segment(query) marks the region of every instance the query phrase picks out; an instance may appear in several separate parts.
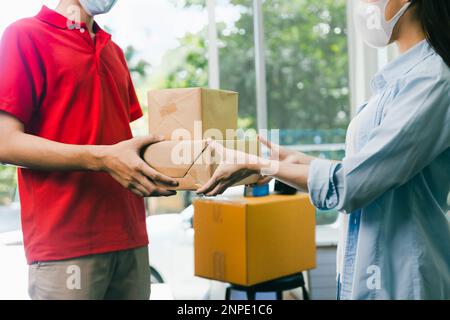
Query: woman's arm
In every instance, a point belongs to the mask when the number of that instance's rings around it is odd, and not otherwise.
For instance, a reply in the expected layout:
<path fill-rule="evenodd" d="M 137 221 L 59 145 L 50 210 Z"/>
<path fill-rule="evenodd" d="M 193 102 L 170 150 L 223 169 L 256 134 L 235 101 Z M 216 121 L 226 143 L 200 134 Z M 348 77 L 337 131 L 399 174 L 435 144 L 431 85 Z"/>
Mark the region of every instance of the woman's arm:
<path fill-rule="evenodd" d="M 425 74 L 419 79 L 415 78 L 411 80 L 405 79 L 405 83 L 399 92 L 398 96 L 380 125 L 374 129 L 367 144 L 357 154 L 346 157 L 341 163 L 319 159 L 315 159 L 308 165 L 289 164 L 282 161 L 264 160 L 252 164 L 220 166 L 218 172 L 205 187 L 198 191 L 212 196 L 223 191 L 228 186 L 228 180 L 237 168 L 240 172 L 260 173 L 274 177 L 301 190 L 308 190 L 314 205 L 320 209 L 338 209 L 349 213 L 366 206 L 391 189 L 400 187 L 412 179 L 441 154 L 450 148 L 450 86 L 448 80 L 432 75 Z"/>
<path fill-rule="evenodd" d="M 271 164 L 266 164 L 262 161 L 258 164 L 256 166 L 254 170 L 264 175 L 267 168 L 270 168 L 269 172 L 267 175 L 272 178 L 276 179 L 292 187 L 304 192 L 308 192 L 308 181 L 310 165 L 308 164 L 304 164 L 292 163 L 288 161 L 283 161 L 271 160 Z M 272 172 L 272 168 L 277 168 L 276 172 Z"/>
<path fill-rule="evenodd" d="M 307 165 L 316 159 L 316 158 L 297 151 L 280 146 L 274 143 L 267 140 L 263 136 L 258 136 L 258 140 L 270 150 L 270 160 L 285 161 L 289 163 L 302 164 Z"/>
<path fill-rule="evenodd" d="M 287 164 L 308 165 L 316 159 L 316 158 L 297 151 L 280 146 L 274 143 L 267 140 L 263 136 L 258 136 L 258 140 L 270 150 L 270 160 L 284 162 Z M 268 184 L 274 177 L 268 175 L 263 177 L 258 181 L 258 185 L 264 184 Z M 279 181 L 283 181 L 280 177 L 278 177 Z M 286 179 L 284 182 L 286 183 Z"/>

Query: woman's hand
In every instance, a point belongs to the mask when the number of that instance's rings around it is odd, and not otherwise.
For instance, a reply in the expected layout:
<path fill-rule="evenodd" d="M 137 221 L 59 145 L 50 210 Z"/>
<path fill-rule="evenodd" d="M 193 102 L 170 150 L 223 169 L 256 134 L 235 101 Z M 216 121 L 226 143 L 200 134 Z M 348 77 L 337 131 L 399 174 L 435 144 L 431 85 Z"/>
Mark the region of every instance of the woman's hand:
<path fill-rule="evenodd" d="M 201 188 L 197 190 L 197 194 L 203 194 L 209 196 L 214 196 L 223 193 L 226 189 L 245 178 L 253 174 L 263 174 L 277 179 L 300 190 L 307 191 L 308 189 L 307 182 L 309 174 L 309 164 L 314 158 L 298 153 L 293 153 L 274 144 L 272 144 L 263 139 L 259 139 L 271 149 L 271 159 L 264 159 L 238 151 L 227 149 L 217 143 L 213 142 L 211 146 L 221 158 L 221 163 L 211 179 Z M 279 160 L 282 157 L 283 161 Z"/>
<path fill-rule="evenodd" d="M 254 174 L 259 174 L 259 171 L 256 169 L 259 163 L 264 160 L 256 156 L 247 154 L 243 152 L 229 149 L 215 142 L 210 142 L 210 146 L 220 158 L 220 163 L 213 176 L 204 186 L 197 190 L 197 194 L 203 194 L 207 196 L 215 196 L 221 194 L 228 189 L 228 188 Z"/>
<path fill-rule="evenodd" d="M 315 158 L 299 152 L 286 148 L 280 146 L 274 143 L 270 142 L 264 138 L 260 136 L 258 136 L 259 141 L 267 147 L 270 151 L 270 160 L 284 162 L 288 164 L 294 164 L 309 165 Z M 257 183 L 258 185 L 262 185 L 270 183 L 273 178 L 268 176 L 264 176 Z"/>
<path fill-rule="evenodd" d="M 307 155 L 306 154 L 282 147 L 263 138 L 263 137 L 259 136 L 258 138 L 260 142 L 266 146 L 270 151 L 270 159 L 273 160 L 295 164 L 309 165 L 315 158 Z"/>

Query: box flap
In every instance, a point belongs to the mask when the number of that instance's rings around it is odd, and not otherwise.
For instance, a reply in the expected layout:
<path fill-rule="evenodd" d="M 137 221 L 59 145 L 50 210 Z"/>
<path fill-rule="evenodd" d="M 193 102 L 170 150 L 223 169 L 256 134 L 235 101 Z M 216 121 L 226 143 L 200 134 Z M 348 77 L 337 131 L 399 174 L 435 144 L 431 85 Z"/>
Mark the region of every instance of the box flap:
<path fill-rule="evenodd" d="M 165 141 L 149 146 L 144 153 L 144 160 L 154 169 L 167 176 L 174 178 L 184 178 L 192 169 L 201 157 L 207 146 L 207 142 L 199 140 L 200 141 Z"/>

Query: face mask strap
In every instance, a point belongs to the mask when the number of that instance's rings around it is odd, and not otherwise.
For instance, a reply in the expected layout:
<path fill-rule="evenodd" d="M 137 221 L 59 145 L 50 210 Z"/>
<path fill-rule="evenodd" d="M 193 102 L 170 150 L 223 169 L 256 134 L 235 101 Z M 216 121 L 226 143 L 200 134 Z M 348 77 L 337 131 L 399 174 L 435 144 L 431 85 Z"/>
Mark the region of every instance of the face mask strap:
<path fill-rule="evenodd" d="M 386 21 L 385 16 L 386 10 L 390 0 L 388 0 L 386 3 L 384 10 L 384 17 L 383 17 L 386 23 L 390 23 L 396 20 L 397 18 L 397 20 L 408 10 L 411 5 L 411 3 L 410 1 L 405 4 L 394 16 L 393 18 L 388 21 Z"/>

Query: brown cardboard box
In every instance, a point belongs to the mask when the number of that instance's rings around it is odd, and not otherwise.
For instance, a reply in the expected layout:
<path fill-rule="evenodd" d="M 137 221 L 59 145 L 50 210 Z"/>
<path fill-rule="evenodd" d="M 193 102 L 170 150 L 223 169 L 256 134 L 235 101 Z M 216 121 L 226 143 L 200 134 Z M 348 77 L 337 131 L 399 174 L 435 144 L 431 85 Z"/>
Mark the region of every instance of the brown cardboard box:
<path fill-rule="evenodd" d="M 260 198 L 239 198 L 228 201 L 220 200 L 207 200 L 199 199 L 194 201 L 195 214 L 194 218 L 195 238 L 195 275 L 201 277 L 244 286 L 250 286 L 315 268 L 316 264 L 315 225 L 315 211 L 307 195 L 302 194 L 291 196 L 272 195 Z"/>
<path fill-rule="evenodd" d="M 144 154 L 144 160 L 153 168 L 161 173 L 178 181 L 180 185 L 175 190 L 196 190 L 208 182 L 214 173 L 220 160 L 214 153 L 207 141 L 203 140 L 187 141 L 165 141 L 149 146 Z M 236 141 L 215 141 L 228 148 L 238 150 L 255 155 L 259 155 L 259 142 L 256 140 L 240 140 Z M 257 183 L 259 176 L 254 175 L 238 183 L 237 185 L 252 184 Z"/>
<path fill-rule="evenodd" d="M 150 134 L 154 134 L 160 136 L 164 136 L 166 140 L 199 140 L 211 138 L 218 140 L 234 139 L 226 136 L 226 129 L 237 130 L 238 108 L 238 94 L 234 92 L 197 88 L 189 88 L 187 89 L 176 89 L 156 90 L 148 92 L 149 118 L 149 126 Z"/>

